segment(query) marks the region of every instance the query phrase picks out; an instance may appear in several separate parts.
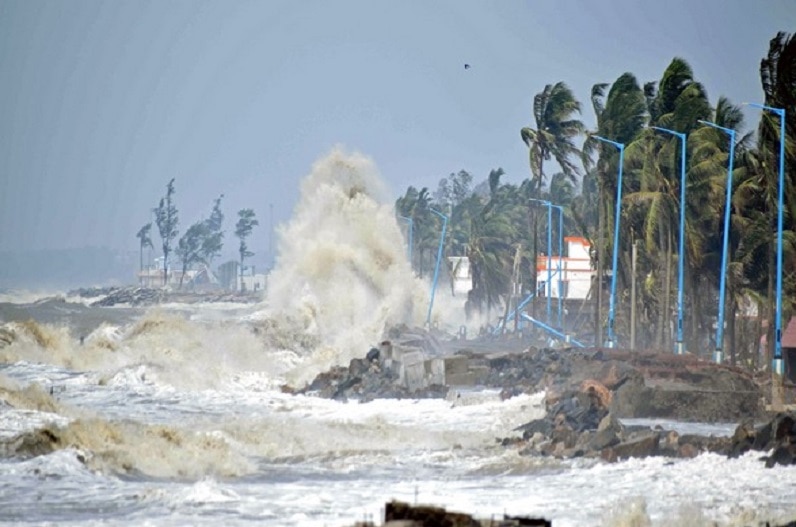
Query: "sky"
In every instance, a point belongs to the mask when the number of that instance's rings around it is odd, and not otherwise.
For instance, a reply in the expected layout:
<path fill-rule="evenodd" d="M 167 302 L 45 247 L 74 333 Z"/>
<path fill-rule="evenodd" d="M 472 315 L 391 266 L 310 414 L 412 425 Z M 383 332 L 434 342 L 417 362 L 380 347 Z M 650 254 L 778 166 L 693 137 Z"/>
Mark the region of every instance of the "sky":
<path fill-rule="evenodd" d="M 141 0 L 0 0 L 0 252 L 97 247 L 138 251 L 137 230 L 147 222 L 173 177 L 182 230 L 209 215 L 214 199 L 223 193 L 228 247 L 236 247 L 232 232 L 238 209 L 253 207 L 260 221 L 248 244 L 259 255 L 269 251 L 271 225 L 288 221 L 297 202 L 300 183 L 315 161 L 337 145 L 372 157 L 395 198 L 410 185 L 435 189 L 441 178 L 465 168 L 480 183 L 492 168 L 503 167 L 506 181 L 518 183 L 529 175 L 527 150 L 519 135 L 522 126 L 533 125 L 532 98 L 548 84 L 564 80 L 582 103 L 584 123 L 594 125 L 589 96 L 592 84 L 612 81 L 628 70 L 642 82 L 657 80 L 675 55 L 686 59 L 714 102 L 723 94 L 734 102 L 762 101 L 758 67 L 777 31 L 796 30 L 796 0 L 669 0 L 662 2 L 571 0 L 479 1 L 373 0 L 149 1 Z M 746 113 L 751 127 L 758 115 L 751 108 Z"/>

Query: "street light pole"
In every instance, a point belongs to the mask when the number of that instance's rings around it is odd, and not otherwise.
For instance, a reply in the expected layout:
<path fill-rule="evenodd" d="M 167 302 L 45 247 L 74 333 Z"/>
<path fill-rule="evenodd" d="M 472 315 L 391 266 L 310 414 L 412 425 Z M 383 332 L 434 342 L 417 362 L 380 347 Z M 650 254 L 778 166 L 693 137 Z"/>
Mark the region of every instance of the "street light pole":
<path fill-rule="evenodd" d="M 547 323 L 550 324 L 551 314 L 552 263 L 551 261 L 552 241 L 551 234 L 552 226 L 551 222 L 552 214 L 552 203 L 546 200 L 537 199 L 533 198 L 529 198 L 529 201 L 536 202 L 545 205 L 548 211 L 547 234 L 548 247 L 547 252 L 547 275 L 548 273 L 547 285 L 545 289 L 547 309 Z M 536 284 L 533 285 L 536 289 Z"/>
<path fill-rule="evenodd" d="M 611 144 L 619 150 L 620 156 L 618 175 L 616 196 L 614 232 L 612 264 L 612 281 L 609 305 L 608 336 L 607 346 L 612 349 L 616 344 L 616 338 L 614 329 L 615 317 L 615 304 L 618 260 L 619 234 L 619 228 L 621 216 L 622 184 L 624 152 L 625 145 L 599 136 L 594 135 L 594 138 L 605 143 Z M 601 277 L 598 278 L 600 282 L 598 287 L 602 287 Z"/>
<path fill-rule="evenodd" d="M 401 219 L 407 222 L 408 226 L 408 230 L 407 241 L 408 244 L 407 249 L 407 257 L 409 261 L 411 268 L 412 266 L 412 260 L 413 238 L 413 222 L 412 218 L 403 216 L 397 216 Z"/>
<path fill-rule="evenodd" d="M 563 329 L 562 318 L 562 287 L 563 283 L 562 276 L 563 237 L 563 206 L 555 205 L 551 203 L 550 206 L 558 210 L 559 216 L 559 244 L 557 268 L 558 284 L 557 292 L 558 300 L 558 325 L 561 332 L 567 334 Z"/>
<path fill-rule="evenodd" d="M 683 298 L 684 262 L 685 258 L 684 245 L 685 209 L 686 142 L 686 134 L 655 126 L 651 126 L 653 129 L 674 135 L 679 138 L 681 143 L 680 192 L 680 217 L 678 249 L 679 253 L 678 260 L 678 313 L 675 352 L 678 356 L 684 354 L 683 331 Z"/>
<path fill-rule="evenodd" d="M 754 103 L 743 103 L 750 106 L 771 112 L 779 116 L 780 120 L 780 141 L 778 187 L 777 247 L 776 276 L 776 295 L 775 336 L 774 356 L 772 362 L 772 372 L 781 377 L 784 373 L 784 363 L 782 359 L 782 349 L 781 345 L 782 329 L 782 285 L 783 255 L 783 219 L 784 197 L 784 170 L 785 148 L 785 109 L 775 108 Z"/>
<path fill-rule="evenodd" d="M 727 263 L 728 253 L 730 221 L 732 186 L 732 177 L 734 161 L 735 138 L 736 134 L 735 130 L 724 127 L 708 121 L 698 120 L 699 123 L 721 130 L 729 135 L 730 144 L 726 188 L 725 210 L 723 232 L 722 261 L 721 265 L 718 315 L 714 356 L 714 361 L 718 364 L 722 363 L 724 358 L 723 347 L 724 317 L 725 306 Z"/>
<path fill-rule="evenodd" d="M 441 233 L 432 285 L 426 324 L 430 330 L 431 325 L 431 317 L 435 294 L 438 279 L 440 264 L 442 256 L 444 242 L 448 220 L 448 216 L 432 208 L 429 208 L 430 211 L 443 219 L 443 225 Z"/>

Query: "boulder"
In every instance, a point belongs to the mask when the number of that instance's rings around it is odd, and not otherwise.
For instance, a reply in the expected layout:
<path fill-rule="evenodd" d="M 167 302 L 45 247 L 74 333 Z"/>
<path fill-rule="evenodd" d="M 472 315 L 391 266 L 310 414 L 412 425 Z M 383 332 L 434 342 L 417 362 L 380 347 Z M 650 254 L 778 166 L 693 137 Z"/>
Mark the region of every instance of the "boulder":
<path fill-rule="evenodd" d="M 641 438 L 627 441 L 605 449 L 601 452 L 601 457 L 607 461 L 612 462 L 619 460 L 631 458 L 642 458 L 651 456 L 657 454 L 660 437 L 659 433 L 653 432 Z"/>

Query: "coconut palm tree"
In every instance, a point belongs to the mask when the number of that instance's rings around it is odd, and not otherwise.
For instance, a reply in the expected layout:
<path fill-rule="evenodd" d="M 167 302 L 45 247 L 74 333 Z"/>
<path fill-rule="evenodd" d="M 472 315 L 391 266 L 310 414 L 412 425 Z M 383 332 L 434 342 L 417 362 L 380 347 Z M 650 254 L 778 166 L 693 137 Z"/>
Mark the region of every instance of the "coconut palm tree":
<path fill-rule="evenodd" d="M 490 195 L 488 200 L 471 220 L 468 248 L 473 284 L 473 288 L 468 299 L 469 310 L 489 311 L 501 303 L 501 298 L 509 293 L 509 286 L 514 243 L 517 238 L 517 222 L 513 221 L 511 211 L 513 203 L 511 197 L 514 193 L 500 186 L 500 181 L 503 171 L 499 169 L 490 172 L 489 181 Z"/>
<path fill-rule="evenodd" d="M 528 205 L 529 230 L 531 235 L 531 245 L 532 275 L 535 275 L 536 259 L 538 252 L 538 209 L 527 202 L 527 198 L 539 199 L 545 182 L 544 162 L 554 159 L 567 177 L 574 181 L 579 171 L 575 161 L 582 154 L 574 142 L 585 131 L 583 123 L 574 116 L 581 113 L 581 106 L 568 86 L 563 82 L 546 85 L 542 91 L 534 96 L 533 105 L 533 115 L 535 127 L 525 127 L 521 129 L 521 137 L 529 149 L 529 163 L 532 177 L 520 187 Z"/>
<path fill-rule="evenodd" d="M 536 193 L 540 191 L 545 182 L 544 162 L 552 159 L 556 160 L 564 174 L 574 179 L 578 172 L 578 168 L 572 158 L 577 158 L 581 153 L 573 141 L 585 131 L 583 123 L 572 115 L 581 113 L 581 106 L 568 86 L 563 82 L 546 85 L 542 92 L 534 95 L 533 114 L 536 127 L 525 127 L 521 129 L 521 137 L 529 149 L 529 161 Z"/>
<path fill-rule="evenodd" d="M 597 84 L 593 86 L 591 94 L 592 105 L 597 121 L 596 129 L 588 134 L 583 146 L 583 165 L 590 169 L 593 164 L 593 156 L 600 143 L 593 137 L 596 135 L 625 144 L 629 143 L 635 139 L 646 122 L 647 110 L 645 96 L 634 75 L 625 72 L 612 85 L 604 84 Z M 595 320 L 594 324 L 596 341 L 602 342 L 602 278 L 604 274 L 605 255 L 612 242 L 606 228 L 606 218 L 614 216 L 619 154 L 614 147 L 600 148 L 595 171 L 587 173 L 584 184 L 596 185 L 596 199 L 583 202 L 592 209 L 580 213 L 598 217 L 595 226 L 593 222 L 587 232 L 596 250 L 592 252 L 596 260 L 597 273 L 598 279 L 595 283 L 594 297 L 596 301 Z M 630 238 L 622 236 L 626 243 Z"/>
<path fill-rule="evenodd" d="M 765 105 L 786 110 L 786 145 L 785 174 L 792 174 L 796 166 L 796 77 L 796 36 L 783 32 L 779 32 L 770 42 L 768 54 L 761 62 L 760 71 L 762 87 L 765 95 Z M 777 116 L 767 112 L 761 114 L 761 119 L 758 129 L 758 149 L 764 165 L 768 167 L 765 179 L 761 181 L 761 187 L 770 217 L 771 232 L 775 232 L 775 218 L 778 207 L 776 197 L 778 190 L 778 162 L 780 134 L 780 124 Z M 776 247 L 774 237 L 769 237 L 768 266 L 767 308 L 769 324 L 768 352 L 770 356 L 773 351 L 774 306 L 775 256 Z M 792 182 L 788 181 L 784 190 L 786 194 L 786 203 L 793 203 L 794 193 Z M 785 229 L 793 230 L 793 217 L 786 217 Z M 792 271 L 791 265 L 787 271 Z"/>

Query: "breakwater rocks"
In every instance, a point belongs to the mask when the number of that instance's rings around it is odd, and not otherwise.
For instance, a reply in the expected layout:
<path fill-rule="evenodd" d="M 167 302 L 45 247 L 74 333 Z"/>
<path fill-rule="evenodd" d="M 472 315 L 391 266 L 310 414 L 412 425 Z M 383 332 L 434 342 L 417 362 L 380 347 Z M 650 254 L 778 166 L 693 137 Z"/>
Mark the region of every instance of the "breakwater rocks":
<path fill-rule="evenodd" d="M 789 414 L 770 415 L 765 412 L 763 392 L 752 376 L 745 371 L 700 360 L 694 357 L 597 349 L 529 349 L 521 353 L 473 351 L 465 341 L 442 343 L 424 338 L 420 329 L 370 349 L 363 357 L 318 375 L 309 385 L 293 392 L 337 399 L 367 401 L 377 398 L 445 398 L 451 390 L 487 388 L 500 390 L 501 397 L 508 398 L 521 393 L 546 392 L 546 417 L 525 424 L 516 430 L 520 435 L 497 439 L 506 447 L 515 448 L 523 455 L 555 456 L 559 458 L 596 457 L 609 461 L 646 456 L 691 457 L 707 451 L 735 457 L 751 450 L 760 451 L 766 464 L 796 464 L 796 416 Z M 680 433 L 658 427 L 624 425 L 621 420 L 629 418 L 657 418 L 704 423 L 741 422 L 732 437 L 719 437 Z"/>
<path fill-rule="evenodd" d="M 444 508 L 427 505 L 413 505 L 403 502 L 393 500 L 385 504 L 383 527 L 518 527 L 522 526 L 535 527 L 552 527 L 552 522 L 543 518 L 504 515 L 501 519 L 492 518 L 479 520 L 468 514 L 459 512 L 448 511 Z M 356 523 L 354 527 L 377 527 L 375 523 L 368 521 Z"/>
<path fill-rule="evenodd" d="M 672 457 L 692 457 L 704 451 L 723 452 L 728 451 L 731 445 L 730 438 L 719 438 L 694 435 L 680 435 L 676 432 L 644 426 L 626 426 L 611 412 L 612 394 L 606 387 L 595 381 L 584 382 L 581 390 L 566 392 L 547 399 L 545 417 L 525 424 L 515 430 L 523 435 L 501 439 L 503 446 L 516 448 L 521 455 L 539 455 L 559 458 L 598 457 L 610 462 L 633 457 L 640 458 L 657 455 Z"/>
<path fill-rule="evenodd" d="M 757 419 L 765 416 L 763 392 L 750 374 L 740 369 L 718 365 L 692 357 L 668 354 L 638 353 L 598 349 L 528 349 L 522 352 L 504 352 L 474 351 L 467 341 L 439 342 L 426 338 L 421 329 L 410 333 L 404 333 L 371 349 L 364 357 L 352 360 L 347 367 L 338 367 L 321 374 L 301 391 L 331 398 L 367 400 L 388 397 L 445 397 L 451 387 L 500 389 L 503 397 L 544 391 L 553 399 L 568 392 L 580 390 L 584 383 L 593 383 L 610 392 L 610 411 L 617 418 L 661 418 L 698 422 L 738 422 L 747 418 Z"/>
<path fill-rule="evenodd" d="M 125 305 L 134 307 L 149 306 L 170 302 L 191 304 L 201 302 L 228 302 L 251 303 L 261 300 L 261 294 L 233 292 L 220 290 L 206 291 L 172 290 L 164 288 L 150 288 L 134 286 L 127 287 L 102 287 L 82 288 L 67 292 L 67 296 L 88 299 L 97 299 L 91 302 L 90 307 L 111 307 L 119 305 Z"/>

